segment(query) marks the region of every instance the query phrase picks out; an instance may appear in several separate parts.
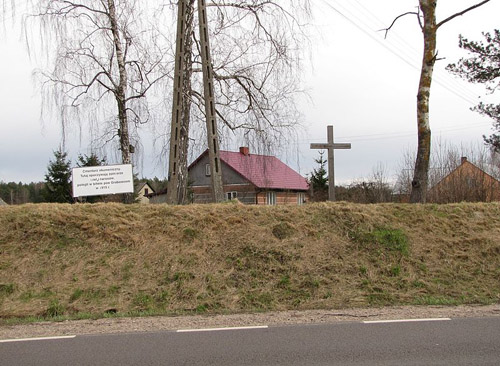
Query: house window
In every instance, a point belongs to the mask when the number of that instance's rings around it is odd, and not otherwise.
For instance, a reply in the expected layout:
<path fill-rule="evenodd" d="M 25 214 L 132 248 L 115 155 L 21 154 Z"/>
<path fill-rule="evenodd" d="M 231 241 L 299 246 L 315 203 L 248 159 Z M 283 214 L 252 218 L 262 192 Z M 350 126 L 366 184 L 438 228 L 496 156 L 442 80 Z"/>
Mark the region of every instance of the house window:
<path fill-rule="evenodd" d="M 210 164 L 206 164 L 205 167 L 205 174 L 206 176 L 210 176 L 211 174 Z"/>
<path fill-rule="evenodd" d="M 227 198 L 229 200 L 233 200 L 237 198 L 237 193 L 236 191 L 226 192 Z"/>
<path fill-rule="evenodd" d="M 144 195 L 147 196 L 149 192 L 148 188 L 145 188 L 145 192 Z"/>
<path fill-rule="evenodd" d="M 266 204 L 269 205 L 276 205 L 276 192 L 266 192 Z"/>
<path fill-rule="evenodd" d="M 303 205 L 305 202 L 305 193 L 301 192 L 297 194 L 297 204 L 299 205 Z"/>

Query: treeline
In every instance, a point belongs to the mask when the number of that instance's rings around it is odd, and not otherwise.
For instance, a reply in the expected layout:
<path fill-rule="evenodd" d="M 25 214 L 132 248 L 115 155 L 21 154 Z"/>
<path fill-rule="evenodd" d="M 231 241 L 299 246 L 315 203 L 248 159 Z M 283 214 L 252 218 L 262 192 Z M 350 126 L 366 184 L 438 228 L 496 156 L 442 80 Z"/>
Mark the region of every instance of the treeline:
<path fill-rule="evenodd" d="M 31 203 L 37 203 L 44 202 L 42 195 L 42 193 L 44 186 L 44 182 L 32 182 L 27 184 L 21 182 L 17 183 L 13 182 L 9 182 L 7 183 L 0 181 L 0 198 L 7 203 L 13 205 Z"/>
<path fill-rule="evenodd" d="M 8 204 L 13 205 L 18 205 L 30 203 L 37 203 L 52 202 L 52 200 L 48 199 L 46 193 L 46 182 L 33 182 L 29 183 L 15 182 L 6 182 L 0 181 L 0 198 Z M 164 190 L 167 185 L 167 180 L 155 177 L 152 179 L 142 178 L 134 180 L 135 186 L 139 187 L 146 182 L 157 192 Z M 104 199 L 96 199 L 95 202 L 104 202 Z"/>
<path fill-rule="evenodd" d="M 61 150 L 54 151 L 54 157 L 48 164 L 44 182 L 20 183 L 11 182 L 7 183 L 0 181 L 0 198 L 5 202 L 12 205 L 17 205 L 29 203 L 40 203 L 44 202 L 57 203 L 71 203 L 76 202 L 72 195 L 71 168 L 72 164 L 68 157 L 67 153 Z M 156 193 L 165 189 L 167 185 L 167 180 L 156 178 L 151 179 L 134 177 L 134 186 L 137 193 L 142 184 L 147 182 Z M 76 161 L 76 166 L 80 167 L 91 166 L 99 166 L 106 165 L 106 158 L 102 158 L 93 153 L 88 156 L 80 154 Z M 122 197 L 116 196 L 96 196 L 86 197 L 82 202 L 94 203 L 99 202 L 121 201 Z"/>

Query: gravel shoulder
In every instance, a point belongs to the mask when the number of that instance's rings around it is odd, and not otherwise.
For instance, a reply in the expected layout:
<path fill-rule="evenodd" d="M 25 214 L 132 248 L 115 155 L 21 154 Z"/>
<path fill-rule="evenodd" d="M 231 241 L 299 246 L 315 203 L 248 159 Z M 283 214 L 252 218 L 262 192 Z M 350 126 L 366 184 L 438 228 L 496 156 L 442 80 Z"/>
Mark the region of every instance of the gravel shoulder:
<path fill-rule="evenodd" d="M 75 335 L 108 334 L 145 332 L 166 331 L 181 329 L 252 326 L 260 325 L 279 326 L 301 324 L 315 324 L 372 320 L 410 319 L 447 317 L 458 318 L 500 317 L 500 304 L 485 306 L 459 306 L 453 307 L 431 306 L 413 306 L 358 309 L 294 311 L 244 314 L 201 316 L 157 317 L 125 318 L 111 318 L 105 319 L 56 322 L 44 322 L 6 326 L 0 326 L 0 339 L 7 339 Z"/>

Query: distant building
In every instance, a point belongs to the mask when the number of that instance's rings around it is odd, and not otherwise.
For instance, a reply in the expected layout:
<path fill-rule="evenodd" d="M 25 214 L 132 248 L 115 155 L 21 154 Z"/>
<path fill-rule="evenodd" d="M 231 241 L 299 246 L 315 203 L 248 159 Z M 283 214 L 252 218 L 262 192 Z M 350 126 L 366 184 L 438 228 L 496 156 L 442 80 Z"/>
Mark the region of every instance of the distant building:
<path fill-rule="evenodd" d="M 149 203 L 152 204 L 163 204 L 167 203 L 167 190 L 166 188 L 158 192 L 151 193 L 147 196 L 149 199 Z"/>
<path fill-rule="evenodd" d="M 154 189 L 146 182 L 142 183 L 141 183 L 137 186 L 136 191 L 138 203 L 143 204 L 149 204 L 150 202 L 150 196 L 155 193 Z"/>
<path fill-rule="evenodd" d="M 273 205 L 290 204 L 304 204 L 309 188 L 306 179 L 275 157 L 255 154 L 251 154 L 248 147 L 241 147 L 238 152 L 220 151 L 223 187 L 227 200 L 236 199 L 245 204 Z M 211 174 L 207 150 L 196 159 L 188 168 L 191 194 L 193 203 L 205 203 L 211 201 Z"/>
<path fill-rule="evenodd" d="M 429 202 L 443 203 L 467 201 L 473 202 L 477 201 L 483 202 L 500 201 L 500 182 L 496 179 L 475 165 L 468 161 L 466 157 L 462 157 L 460 165 L 454 170 L 430 189 L 427 197 Z"/>
<path fill-rule="evenodd" d="M 8 205 L 5 201 L 4 202 L 2 198 L 0 198 L 0 206 L 4 206 Z"/>

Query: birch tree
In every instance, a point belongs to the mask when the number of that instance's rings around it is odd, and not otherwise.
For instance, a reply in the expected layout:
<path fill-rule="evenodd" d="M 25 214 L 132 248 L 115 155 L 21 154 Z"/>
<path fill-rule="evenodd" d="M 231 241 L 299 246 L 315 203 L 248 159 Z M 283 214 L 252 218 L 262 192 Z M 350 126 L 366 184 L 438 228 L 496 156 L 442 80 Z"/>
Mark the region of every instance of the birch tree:
<path fill-rule="evenodd" d="M 47 54 L 53 65 L 50 70 L 37 70 L 46 101 L 52 101 L 61 120 L 64 131 L 71 122 L 78 121 L 89 126 L 93 134 L 108 142 L 117 139 L 122 164 L 130 164 L 138 140 L 132 141 L 133 132 L 142 124 L 148 122 L 150 116 L 146 94 L 169 74 L 164 58 L 165 54 L 158 42 L 159 37 L 155 29 L 143 21 L 142 10 L 139 0 L 41 0 L 33 4 L 37 10 L 30 21 L 40 21 L 42 41 L 46 44 Z"/>
<path fill-rule="evenodd" d="M 418 145 L 415 166 L 413 175 L 410 202 L 415 203 L 420 202 L 425 204 L 428 185 L 428 176 L 430 160 L 431 146 L 431 132 L 429 118 L 429 105 L 432 80 L 435 63 L 438 57 L 437 46 L 437 32 L 440 27 L 457 17 L 460 16 L 489 2 L 491 0 L 484 0 L 450 16 L 438 22 L 436 18 L 436 14 L 437 0 L 419 0 L 418 12 L 407 12 L 396 17 L 390 27 L 385 30 L 388 31 L 393 27 L 397 20 L 407 15 L 415 15 L 418 21 L 423 34 L 424 46 L 420 78 L 417 97 L 417 111 Z"/>

